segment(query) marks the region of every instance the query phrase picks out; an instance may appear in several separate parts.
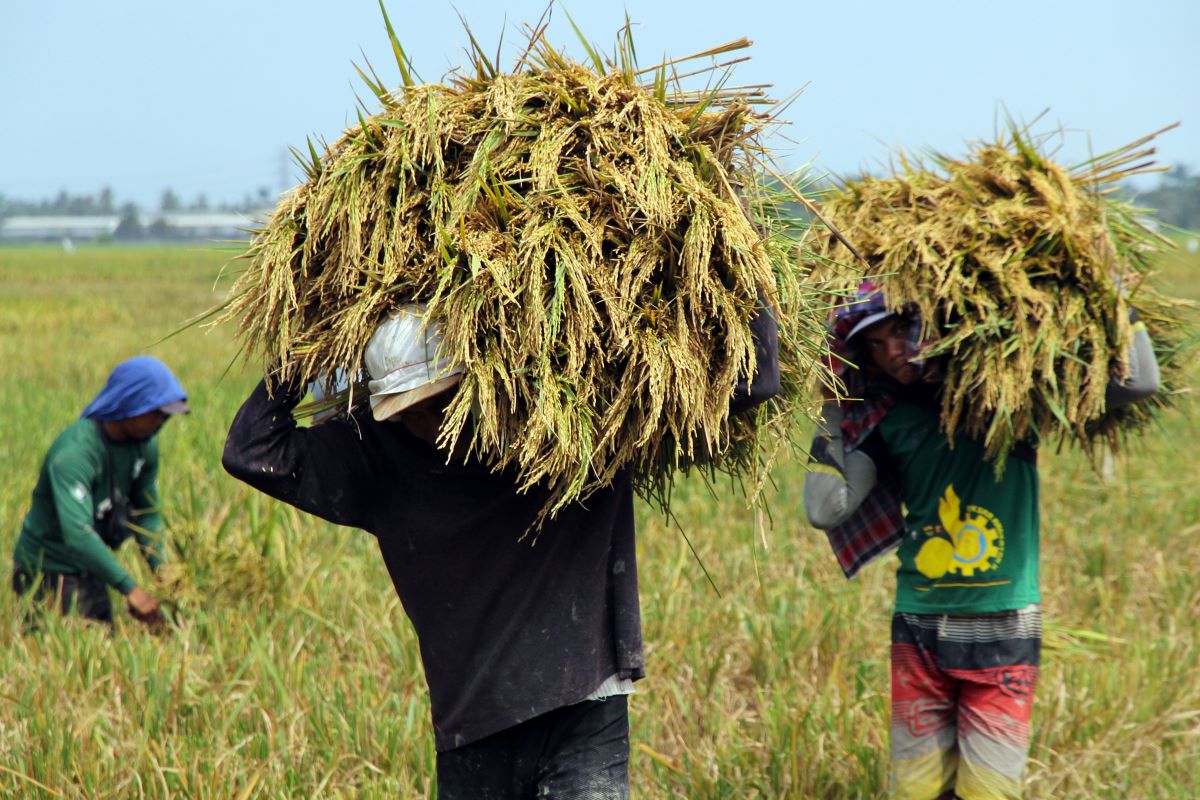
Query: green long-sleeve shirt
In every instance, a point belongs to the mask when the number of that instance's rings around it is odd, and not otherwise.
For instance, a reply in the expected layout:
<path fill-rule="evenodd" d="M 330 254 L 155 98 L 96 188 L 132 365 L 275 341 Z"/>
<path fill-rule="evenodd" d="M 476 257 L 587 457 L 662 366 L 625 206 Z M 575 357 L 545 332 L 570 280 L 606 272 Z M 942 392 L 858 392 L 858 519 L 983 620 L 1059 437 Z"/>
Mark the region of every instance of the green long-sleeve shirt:
<path fill-rule="evenodd" d="M 99 423 L 82 418 L 67 428 L 52 444 L 42 464 L 32 498 L 32 505 L 26 516 L 14 552 L 14 563 L 29 570 L 68 573 L 89 572 L 127 595 L 136 584 L 114 556 L 113 551 L 100 534 L 100 524 L 114 504 L 128 497 L 129 523 L 114 545 L 131 532 L 153 570 L 163 561 L 157 493 L 158 449 L 155 437 L 143 442 L 105 442 Z"/>

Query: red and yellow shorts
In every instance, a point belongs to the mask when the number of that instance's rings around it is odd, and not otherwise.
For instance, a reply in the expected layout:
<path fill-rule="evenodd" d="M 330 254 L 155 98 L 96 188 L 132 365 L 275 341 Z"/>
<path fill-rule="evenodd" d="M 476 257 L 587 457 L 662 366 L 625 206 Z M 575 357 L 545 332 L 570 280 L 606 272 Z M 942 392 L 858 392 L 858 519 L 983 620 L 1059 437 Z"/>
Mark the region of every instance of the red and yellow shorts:
<path fill-rule="evenodd" d="M 1028 752 L 1030 714 L 1037 680 L 1041 639 L 1041 614 L 1037 605 L 1022 609 L 977 616 L 951 616 L 898 613 L 893 616 L 891 671 L 892 692 L 891 755 L 891 795 L 898 800 L 1018 800 Z"/>

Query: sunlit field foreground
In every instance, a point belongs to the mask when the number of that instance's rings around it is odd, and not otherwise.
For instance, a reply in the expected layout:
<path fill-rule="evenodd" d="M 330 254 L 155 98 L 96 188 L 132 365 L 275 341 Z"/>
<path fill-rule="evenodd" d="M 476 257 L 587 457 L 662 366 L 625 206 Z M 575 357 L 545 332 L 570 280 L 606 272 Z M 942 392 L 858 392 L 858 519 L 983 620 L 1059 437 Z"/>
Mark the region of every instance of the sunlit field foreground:
<path fill-rule="evenodd" d="M 230 331 L 193 329 L 153 344 L 222 297 L 229 282 L 213 283 L 230 254 L 214 250 L 80 249 L 72 257 L 53 249 L 0 249 L 0 544 L 6 563 L 0 613 L 0 797 L 187 798 L 433 797 L 434 752 L 417 646 L 370 535 L 328 525 L 260 496 L 225 475 L 218 464 L 226 427 L 258 376 L 237 362 Z M 876 565 L 853 583 L 841 578 L 823 536 L 805 525 L 800 501 L 803 470 L 798 462 L 780 466 L 762 530 L 734 492 L 692 481 L 679 486 L 673 510 L 719 590 L 714 592 L 675 524 L 639 508 L 640 576 L 649 675 L 631 701 L 633 796 L 647 798 L 884 798 L 886 785 L 891 564 Z M 1039 798 L 1198 798 L 1200 787 L 1200 422 L 1176 410 L 1160 431 L 1097 471 L 1076 453 L 1042 450 L 1042 583 L 1048 631 L 1034 721 L 1028 796 Z M 121 610 L 115 635 L 75 620 L 51 620 L 37 633 L 25 635 L 7 578 L 9 557 L 46 447 L 81 411 L 116 362 L 139 351 L 157 354 L 173 368 L 189 392 L 193 413 L 163 430 L 161 488 L 177 582 L 169 589 L 154 584 L 131 544 L 119 556 L 150 592 L 173 599 L 176 624 L 167 636 L 150 636 Z M 1200 298 L 1200 258 L 1179 255 L 1163 265 L 1181 295 Z"/>

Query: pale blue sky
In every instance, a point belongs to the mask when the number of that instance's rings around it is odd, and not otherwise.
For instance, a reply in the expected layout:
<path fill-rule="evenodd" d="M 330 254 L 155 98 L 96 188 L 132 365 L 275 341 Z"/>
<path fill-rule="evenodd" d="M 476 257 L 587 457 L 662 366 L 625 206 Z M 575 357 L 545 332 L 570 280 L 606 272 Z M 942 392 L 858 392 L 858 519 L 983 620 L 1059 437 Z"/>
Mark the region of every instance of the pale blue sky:
<path fill-rule="evenodd" d="M 640 59 L 647 65 L 665 54 L 680 56 L 745 35 L 754 40 L 753 61 L 736 70 L 738 83 L 771 82 L 780 98 L 810 84 L 786 115 L 796 145 L 779 142 L 790 165 L 808 162 L 838 174 L 876 167 L 894 145 L 960 152 L 965 140 L 990 136 L 1002 107 L 1024 119 L 1050 108 L 1045 129 L 1059 124 L 1082 132 L 1068 140 L 1061 158 L 1075 161 L 1092 147 L 1105 150 L 1180 119 L 1184 125 L 1160 139 L 1160 158 L 1200 167 L 1200 3 L 1187 0 L 1151 0 L 1138 4 L 1105 0 L 974 2 L 783 2 L 763 0 L 605 3 L 575 0 L 566 6 L 589 37 L 607 49 L 627 10 L 635 24 Z M 61 0 L 0 0 L 0 194 L 25 199 L 96 191 L 107 183 L 121 199 L 156 206 L 164 186 L 174 187 L 187 202 L 203 191 L 211 202 L 238 199 L 262 186 L 275 193 L 281 185 L 281 154 L 313 133 L 333 140 L 353 117 L 356 91 L 365 93 L 351 65 L 364 53 L 386 78 L 397 76 L 375 0 L 206 0 L 202 3 L 120 0 L 103 3 Z M 445 0 L 391 1 L 388 10 L 423 79 L 436 80 L 459 61 L 464 35 L 453 6 Z M 545 7 L 543 0 L 459 0 L 456 4 L 481 40 L 493 45 L 503 28 L 510 57 L 522 23 L 536 21 Z M 559 7 L 550 38 L 578 52 L 571 30 Z"/>

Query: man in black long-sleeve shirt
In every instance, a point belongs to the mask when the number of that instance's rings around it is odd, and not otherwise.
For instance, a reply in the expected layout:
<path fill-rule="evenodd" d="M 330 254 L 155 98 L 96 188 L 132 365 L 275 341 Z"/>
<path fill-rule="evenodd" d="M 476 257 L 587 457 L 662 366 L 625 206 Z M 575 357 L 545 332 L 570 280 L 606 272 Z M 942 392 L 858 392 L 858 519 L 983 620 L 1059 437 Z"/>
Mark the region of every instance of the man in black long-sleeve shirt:
<path fill-rule="evenodd" d="M 546 522 L 535 544 L 524 536 L 547 498 L 537 488 L 521 495 L 511 473 L 493 473 L 483 464 L 452 459 L 433 445 L 457 370 L 439 359 L 436 322 L 422 328 L 419 308 L 407 307 L 382 325 L 367 350 L 374 413 L 332 419 L 307 429 L 297 428 L 291 412 L 304 394 L 301 385 L 259 385 L 234 418 L 222 460 L 229 473 L 268 494 L 332 522 L 374 533 L 399 597 L 417 633 L 430 694 L 438 762 L 439 797 L 627 797 L 628 724 L 625 697 L 644 673 L 634 538 L 633 493 L 628 474 Z M 770 313 L 764 310 L 754 321 L 758 369 L 753 382 L 735 389 L 734 408 L 761 402 L 778 391 L 776 329 Z"/>

